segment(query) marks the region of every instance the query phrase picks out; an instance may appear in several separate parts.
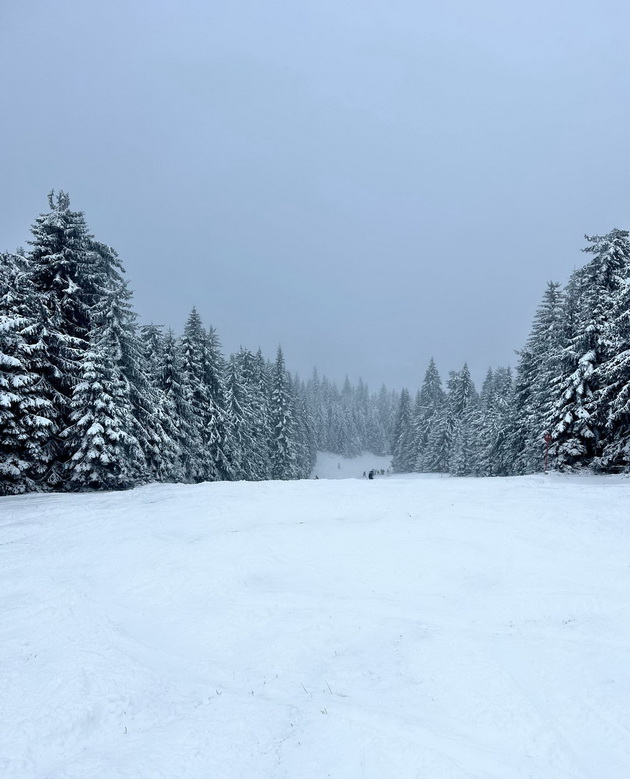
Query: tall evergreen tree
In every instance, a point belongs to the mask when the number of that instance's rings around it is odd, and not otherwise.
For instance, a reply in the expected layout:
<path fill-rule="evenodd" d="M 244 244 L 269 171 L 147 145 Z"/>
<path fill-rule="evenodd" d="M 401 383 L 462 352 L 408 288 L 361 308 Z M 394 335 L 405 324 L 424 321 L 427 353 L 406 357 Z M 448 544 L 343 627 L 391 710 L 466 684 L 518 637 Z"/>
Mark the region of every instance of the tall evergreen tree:
<path fill-rule="evenodd" d="M 175 456 L 172 480 L 196 481 L 199 473 L 202 454 L 201 436 L 198 421 L 194 416 L 190 390 L 184 370 L 184 363 L 180 345 L 173 332 L 169 328 L 162 342 L 159 362 L 157 366 L 156 385 L 164 399 L 164 410 L 170 422 L 171 437 L 175 445 Z"/>
<path fill-rule="evenodd" d="M 67 489 L 117 489 L 130 487 L 138 480 L 157 476 L 158 468 L 148 470 L 147 457 L 154 451 L 154 461 L 160 462 L 166 442 L 156 427 L 159 417 L 159 409 L 146 375 L 144 361 L 135 328 L 135 315 L 131 306 L 131 294 L 123 277 L 124 270 L 116 253 L 111 247 L 91 239 L 86 242 L 86 256 L 91 268 L 92 296 L 85 347 L 77 364 L 79 381 L 72 388 L 69 417 L 61 435 L 66 443 L 66 463 L 64 473 L 64 484 Z"/>
<path fill-rule="evenodd" d="M 415 446 L 416 453 L 414 470 L 421 472 L 430 470 L 427 454 L 431 432 L 440 412 L 445 408 L 445 396 L 441 379 L 433 358 L 432 357 L 424 377 L 418 400 L 418 404 L 414 416 L 414 424 Z"/>
<path fill-rule="evenodd" d="M 400 401 L 394 431 L 392 468 L 395 472 L 404 473 L 411 472 L 415 465 L 414 428 L 413 424 L 412 403 L 408 389 L 403 389 L 400 396 Z"/>
<path fill-rule="evenodd" d="M 361 453 L 362 447 L 355 409 L 355 394 L 349 380 L 348 376 L 346 376 L 340 397 L 340 412 L 338 425 L 338 432 L 339 438 L 338 451 L 345 457 L 354 457 Z"/>
<path fill-rule="evenodd" d="M 316 462 L 316 454 L 312 424 L 306 402 L 304 389 L 297 374 L 291 383 L 292 416 L 294 420 L 294 439 L 296 455 L 296 478 L 308 478 Z"/>
<path fill-rule="evenodd" d="M 247 385 L 246 372 L 248 365 L 248 357 L 242 348 L 238 355 L 232 355 L 228 361 L 225 386 L 225 398 L 227 417 L 229 425 L 228 436 L 230 443 L 231 471 L 233 480 L 254 480 L 257 476 L 250 455 L 254 450 L 256 445 L 254 427 L 254 419 L 255 411 L 251 387 Z"/>
<path fill-rule="evenodd" d="M 628 276 L 630 265 L 630 244 L 628 231 L 616 229 L 604 236 L 586 237 L 590 244 L 583 251 L 595 255 L 588 263 L 573 273 L 571 289 L 576 315 L 576 323 L 563 351 L 563 373 L 558 387 L 559 397 L 550 415 L 550 423 L 554 444 L 554 452 L 558 466 L 562 468 L 582 467 L 600 459 L 606 438 L 607 409 L 602 402 L 603 390 L 602 378 L 606 372 L 605 365 L 614 355 L 615 347 L 612 322 L 613 313 L 624 281 Z"/>
<path fill-rule="evenodd" d="M 605 439 L 602 443 L 601 457 L 597 465 L 607 470 L 630 469 L 630 276 L 623 276 L 612 310 L 609 329 L 612 357 L 599 368 L 597 377 L 600 387 L 598 391 L 597 400 L 601 407 L 601 415 L 605 422 Z"/>
<path fill-rule="evenodd" d="M 138 442 L 130 431 L 134 427 L 128 388 L 117 366 L 111 334 L 108 327 L 93 330 L 90 336 L 90 346 L 82 357 L 80 365 L 80 379 L 74 387 L 68 424 L 62 433 L 68 444 L 69 457 L 66 463 L 64 485 L 66 489 L 74 490 L 91 489 L 127 489 L 135 483 L 135 466 L 140 456 Z"/>
<path fill-rule="evenodd" d="M 322 388 L 317 369 L 314 367 L 312 376 L 307 384 L 306 391 L 306 398 L 313 427 L 316 448 L 319 450 L 325 450 L 325 416 L 324 412 Z"/>
<path fill-rule="evenodd" d="M 298 465 L 296 456 L 295 437 L 295 424 L 292 414 L 292 403 L 290 381 L 286 371 L 282 349 L 278 347 L 277 355 L 272 375 L 271 401 L 270 406 L 272 434 L 270 451 L 271 459 L 271 476 L 275 479 L 293 479 L 298 477 Z"/>
<path fill-rule="evenodd" d="M 477 403 L 473 402 L 468 404 L 454 426 L 448 462 L 449 473 L 454 476 L 466 476 L 473 475 L 478 467 L 478 453 L 479 433 L 481 425 L 482 416 Z"/>
<path fill-rule="evenodd" d="M 46 325 L 42 332 L 46 362 L 40 366 L 42 379 L 50 389 L 50 397 L 57 421 L 56 429 L 60 434 L 70 423 L 70 401 L 74 387 L 79 379 L 81 359 L 88 347 L 90 324 L 90 309 L 95 302 L 98 285 L 92 255 L 89 248 L 92 237 L 88 232 L 83 213 L 70 210 L 70 198 L 62 191 L 55 197 L 52 191 L 49 196 L 50 212 L 39 215 L 32 228 L 32 237 L 26 267 Z M 68 456 L 63 440 L 57 435 L 46 444 L 53 453 L 46 480 L 52 488 L 59 486 L 64 480 L 63 465 Z M 49 428 L 52 437 L 54 428 Z"/>
<path fill-rule="evenodd" d="M 207 332 L 203 354 L 204 381 L 208 389 L 209 403 L 206 408 L 205 425 L 205 436 L 207 443 L 210 464 L 212 469 L 210 476 L 211 480 L 228 480 L 233 478 L 232 461 L 233 456 L 230 450 L 230 442 L 228 436 L 230 422 L 227 409 L 224 372 L 225 366 L 218 335 L 212 326 Z"/>
<path fill-rule="evenodd" d="M 514 414 L 511 444 L 514 458 L 513 473 L 531 473 L 541 470 L 543 466 L 544 437 L 556 396 L 555 383 L 560 372 L 565 329 L 565 313 L 564 296 L 559 284 L 549 281 L 540 305 L 536 312 L 530 334 L 523 349 L 518 352 L 519 357 L 514 390 Z"/>
<path fill-rule="evenodd" d="M 37 301 L 24 268 L 24 259 L 15 255 L 0 254 L 0 495 L 17 494 L 37 489 L 44 480 L 54 454 L 51 450 L 52 432 L 54 425 L 50 391 L 39 374 L 46 361 L 45 347 L 41 339 Z"/>
<path fill-rule="evenodd" d="M 154 446 L 145 446 L 147 465 L 152 478 L 158 481 L 170 481 L 174 482 L 186 480 L 183 458 L 184 442 L 188 440 L 188 426 L 186 421 L 180 417 L 179 411 L 184 402 L 181 392 L 180 373 L 176 356 L 177 346 L 171 330 L 165 336 L 161 327 L 152 324 L 141 327 L 138 334 L 142 354 L 142 369 L 140 383 L 144 390 L 142 394 L 144 401 L 140 409 L 133 415 L 144 420 L 144 427 L 149 429 L 149 436 L 142 436 L 140 440 L 154 442 Z M 153 413 L 149 420 L 146 413 L 147 401 L 153 404 Z"/>
<path fill-rule="evenodd" d="M 453 461 L 455 443 L 461 449 L 464 445 L 467 447 L 465 455 L 467 464 L 470 457 L 468 448 L 471 437 L 468 429 L 471 423 L 467 412 L 477 404 L 477 394 L 467 364 L 458 372 L 451 372 L 447 384 L 448 393 L 444 407 L 434 415 L 424 457 L 425 469 L 430 472 L 449 472 Z M 459 451 L 455 453 L 460 461 L 464 455 Z M 463 466 L 458 465 L 457 469 L 460 473 Z M 458 427 L 465 427 L 465 431 L 459 431 Z"/>
<path fill-rule="evenodd" d="M 209 387 L 206 381 L 206 363 L 205 354 L 207 346 L 207 339 L 203 327 L 201 318 L 194 306 L 186 323 L 182 340 L 182 377 L 186 395 L 186 399 L 191 411 L 190 423 L 195 449 L 189 446 L 187 467 L 189 478 L 196 483 L 216 477 L 214 463 L 210 461 L 208 436 L 211 432 L 208 422 L 208 409 L 212 407 L 212 400 Z"/>
<path fill-rule="evenodd" d="M 489 370 L 481 392 L 478 410 L 471 410 L 471 427 L 473 431 L 473 441 L 471 449 L 472 465 L 469 472 L 477 476 L 505 476 L 513 473 L 514 445 L 514 394 L 511 368 L 498 367 L 495 371 Z"/>

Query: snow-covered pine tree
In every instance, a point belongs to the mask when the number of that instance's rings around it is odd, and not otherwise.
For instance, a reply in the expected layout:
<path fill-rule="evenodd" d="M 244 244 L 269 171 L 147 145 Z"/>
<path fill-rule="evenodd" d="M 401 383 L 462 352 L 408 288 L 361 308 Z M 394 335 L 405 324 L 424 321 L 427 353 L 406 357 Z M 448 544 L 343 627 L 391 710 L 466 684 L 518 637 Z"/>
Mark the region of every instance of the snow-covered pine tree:
<path fill-rule="evenodd" d="M 138 334 L 142 350 L 143 373 L 150 386 L 150 396 L 154 404 L 154 413 L 150 424 L 154 432 L 150 439 L 158 442 L 159 451 L 155 452 L 154 447 L 148 450 L 154 455 L 148 458 L 150 470 L 153 478 L 159 481 L 177 482 L 186 480 L 183 462 L 183 449 L 187 430 L 185 421 L 180 418 L 178 409 L 186 402 L 178 392 L 181 388 L 176 354 L 177 346 L 171 330 L 164 336 L 161 326 L 150 324 L 141 327 Z"/>
<path fill-rule="evenodd" d="M 183 357 L 179 343 L 173 332 L 169 328 L 162 341 L 159 363 L 156 367 L 156 385 L 164 398 L 164 408 L 170 423 L 171 437 L 175 443 L 174 481 L 194 481 L 200 469 L 199 463 L 202 449 L 198 420 L 194 418 L 190 392 L 183 366 Z"/>
<path fill-rule="evenodd" d="M 398 411 L 394 429 L 394 438 L 392 444 L 393 453 L 392 462 L 392 469 L 399 473 L 408 473 L 413 470 L 415 463 L 413 412 L 411 398 L 408 390 L 404 388 L 401 392 Z"/>
<path fill-rule="evenodd" d="M 142 346 L 143 360 L 146 372 L 152 384 L 156 384 L 160 371 L 164 346 L 165 337 L 162 326 L 151 323 L 139 327 L 138 333 Z"/>
<path fill-rule="evenodd" d="M 381 416 L 379 412 L 379 395 L 371 394 L 368 399 L 367 419 L 364 449 L 379 456 L 385 456 L 389 448 L 389 444 L 387 434 L 381 420 Z M 387 397 L 387 392 L 385 388 L 385 394 Z"/>
<path fill-rule="evenodd" d="M 499 367 L 495 371 L 489 370 L 481 391 L 478 408 L 473 410 L 470 425 L 473 435 L 471 450 L 472 456 L 471 473 L 476 476 L 506 476 L 513 472 L 514 411 L 513 382 L 510 368 Z"/>
<path fill-rule="evenodd" d="M 416 393 L 415 399 L 412 411 L 411 423 L 413 431 L 413 450 L 414 470 L 418 471 L 419 448 L 418 421 L 422 414 L 422 403 L 419 389 Z"/>
<path fill-rule="evenodd" d="M 358 385 L 354 391 L 354 414 L 357 436 L 358 454 L 365 450 L 369 450 L 368 442 L 370 423 L 370 398 L 368 385 L 359 377 Z"/>
<path fill-rule="evenodd" d="M 630 276 L 622 276 L 611 314 L 609 331 L 610 335 L 612 357 L 598 369 L 598 381 L 600 385 L 597 399 L 601 407 L 601 413 L 605 420 L 605 439 L 602 443 L 602 451 L 598 465 L 606 471 L 623 469 L 630 470 Z"/>
<path fill-rule="evenodd" d="M 190 430 L 192 436 L 191 445 L 186 447 L 186 462 L 188 478 L 194 482 L 232 479 L 229 449 L 224 377 L 223 373 L 224 367 L 218 339 L 213 327 L 206 333 L 203 328 L 201 318 L 194 307 L 186 323 L 182 343 L 182 382 L 187 403 L 191 409 Z"/>
<path fill-rule="evenodd" d="M 368 436 L 366 444 L 366 449 L 380 456 L 384 456 L 391 452 L 391 440 L 393 433 L 391 426 L 391 422 L 393 418 L 392 400 L 392 396 L 383 383 L 377 395 L 372 395 L 370 403 L 370 424 L 368 430 Z"/>
<path fill-rule="evenodd" d="M 472 471 L 473 465 L 472 458 L 474 447 L 474 431 L 477 418 L 474 412 L 478 404 L 478 397 L 466 362 L 461 371 L 451 373 L 448 386 L 448 408 L 451 419 L 452 433 L 451 449 L 449 455 L 449 472 L 455 475 L 469 475 Z"/>
<path fill-rule="evenodd" d="M 466 413 L 470 406 L 476 405 L 478 398 L 467 364 L 459 372 L 450 372 L 447 384 L 447 395 L 445 405 L 432 418 L 431 430 L 425 451 L 424 464 L 425 470 L 429 472 L 448 472 L 453 454 L 453 448 L 458 432 L 457 427 L 463 423 Z M 471 439 L 467 432 L 466 436 L 461 436 L 458 440 L 467 442 Z"/>
<path fill-rule="evenodd" d="M 338 433 L 339 439 L 338 448 L 334 450 L 346 457 L 354 457 L 361 453 L 362 447 L 355 408 L 355 393 L 350 383 L 348 376 L 346 375 L 340 396 L 340 409 Z"/>
<path fill-rule="evenodd" d="M 495 468 L 495 475 L 506 476 L 514 473 L 514 451 L 513 447 L 515 422 L 514 399 L 514 381 L 511 367 L 500 367 L 495 370 L 495 390 L 493 396 L 493 410 L 494 428 L 491 432 L 493 445 L 491 450 Z"/>
<path fill-rule="evenodd" d="M 185 395 L 191 411 L 190 423 L 193 443 L 196 447 L 194 451 L 189 446 L 187 461 L 187 476 L 194 483 L 216 478 L 216 471 L 209 452 L 209 440 L 208 409 L 212 407 L 212 400 L 209 387 L 206 381 L 206 363 L 205 354 L 207 347 L 207 337 L 202 325 L 202 320 L 194 306 L 186 323 L 181 345 L 182 357 L 182 383 L 185 389 Z"/>
<path fill-rule="evenodd" d="M 430 470 L 427 460 L 427 453 L 431 432 L 438 415 L 444 408 L 446 400 L 440 376 L 432 356 L 424 378 L 418 399 L 418 403 L 414 417 L 414 428 L 416 459 L 414 467 L 415 471 L 422 472 Z"/>
<path fill-rule="evenodd" d="M 124 269 L 114 249 L 90 238 L 86 243 L 87 260 L 91 268 L 92 294 L 86 348 L 78 361 L 79 381 L 73 386 L 68 422 L 60 434 L 66 443 L 66 460 L 64 472 L 65 489 L 126 489 L 139 480 L 159 477 L 159 465 L 167 442 L 159 426 L 160 408 L 147 376 L 141 347 L 135 327 L 135 316 L 131 304 L 131 294 L 123 277 Z"/>
<path fill-rule="evenodd" d="M 531 473 L 542 470 L 544 461 L 544 438 L 551 410 L 556 400 L 556 383 L 561 372 L 561 358 L 565 329 L 564 295 L 559 284 L 549 282 L 534 318 L 531 332 L 523 349 L 518 352 L 519 357 L 514 388 L 514 410 L 511 447 L 514 460 L 512 473 Z"/>
<path fill-rule="evenodd" d="M 79 379 L 80 361 L 88 346 L 90 323 L 90 310 L 95 301 L 97 289 L 93 259 L 88 247 L 92 238 L 88 231 L 83 213 L 70 210 L 70 198 L 62 191 L 55 197 L 52 191 L 49 196 L 50 212 L 39 215 L 31 229 L 33 239 L 27 243 L 32 247 L 26 259 L 26 268 L 45 320 L 45 327 L 42 331 L 45 361 L 40 367 L 42 378 L 52 391 L 49 400 L 53 403 L 60 433 L 69 424 L 70 404 L 73 388 Z M 49 486 L 55 488 L 61 485 L 64 477 L 62 464 L 68 457 L 63 440 L 56 436 L 46 445 L 54 451 L 46 479 Z"/>
<path fill-rule="evenodd" d="M 54 426 L 50 389 L 46 388 L 40 372 L 45 361 L 45 348 L 41 338 L 41 323 L 34 291 L 25 272 L 24 258 L 18 255 L 0 254 L 0 495 L 18 494 L 38 489 L 50 465 L 53 454 L 50 449 Z"/>
<path fill-rule="evenodd" d="M 449 457 L 449 473 L 454 476 L 466 476 L 475 475 L 478 468 L 478 449 L 479 433 L 482 426 L 482 415 L 477 402 L 473 401 L 467 405 L 454 427 Z"/>
<path fill-rule="evenodd" d="M 248 383 L 251 387 L 253 407 L 255 411 L 254 418 L 254 439 L 256 444 L 253 456 L 254 457 L 256 478 L 262 480 L 271 479 L 271 458 L 270 454 L 273 437 L 271 415 L 271 388 L 272 382 L 270 370 L 259 348 L 251 361 L 252 370 L 248 375 Z"/>
<path fill-rule="evenodd" d="M 272 375 L 270 410 L 272 437 L 270 450 L 271 464 L 271 478 L 276 479 L 294 479 L 299 477 L 299 469 L 296 456 L 295 435 L 295 421 L 292 415 L 292 403 L 290 379 L 286 371 L 282 349 L 279 345 Z"/>
<path fill-rule="evenodd" d="M 206 336 L 204 355 L 204 379 L 209 391 L 210 403 L 206 410 L 206 438 L 212 471 L 210 476 L 211 480 L 229 480 L 233 478 L 232 465 L 232 457 L 228 435 L 230 423 L 226 406 L 225 379 L 224 375 L 225 365 L 218 336 L 214 328 L 210 327 Z"/>
<path fill-rule="evenodd" d="M 630 244 L 627 231 L 615 229 L 604 236 L 586 237 L 590 244 L 583 251 L 595 255 L 586 265 L 574 272 L 568 288 L 568 299 L 575 310 L 575 321 L 561 356 L 563 371 L 557 386 L 558 397 L 547 422 L 554 440 L 553 451 L 558 467 L 571 469 L 601 464 L 600 458 L 606 443 L 608 410 L 603 401 L 605 390 L 603 380 L 606 375 L 606 364 L 615 354 L 614 328 L 612 318 L 623 283 L 630 273 Z"/>
<path fill-rule="evenodd" d="M 100 489 L 127 489 L 135 484 L 136 470 L 135 466 L 141 455 L 139 444 L 131 432 L 134 426 L 128 386 L 118 368 L 111 328 L 106 325 L 101 328 L 93 328 L 89 336 L 90 346 L 81 358 L 79 381 L 74 385 L 68 424 L 61 434 L 68 444 L 69 458 L 65 464 L 64 488 L 69 490 Z"/>
<path fill-rule="evenodd" d="M 198 447 L 187 463 L 188 478 L 194 482 L 206 481 L 213 470 L 209 463 L 206 418 L 206 410 L 211 402 L 209 389 L 204 379 L 204 353 L 206 346 L 206 338 L 201 319 L 194 306 L 187 320 L 181 342 L 182 364 L 182 382 L 191 412 L 190 421 L 194 440 Z"/>
<path fill-rule="evenodd" d="M 458 372 L 452 372 L 449 379 L 448 388 L 448 399 L 450 411 L 455 420 L 461 419 L 469 405 L 477 400 L 477 393 L 467 363 L 465 363 L 462 369 Z"/>
<path fill-rule="evenodd" d="M 453 426 L 454 420 L 446 403 L 433 417 L 427 445 L 424 452 L 423 461 L 423 471 L 433 473 L 448 473 L 453 436 Z"/>
<path fill-rule="evenodd" d="M 306 401 L 308 405 L 309 413 L 313 426 L 313 433 L 315 437 L 315 443 L 317 450 L 324 450 L 325 445 L 324 440 L 324 415 L 322 399 L 321 385 L 317 368 L 314 368 L 312 375 L 306 386 Z"/>
<path fill-rule="evenodd" d="M 316 452 L 312 427 L 312 422 L 309 415 L 305 397 L 305 387 L 296 374 L 291 384 L 292 408 L 292 416 L 294 420 L 294 430 L 297 472 L 297 478 L 308 478 L 316 463 Z"/>
<path fill-rule="evenodd" d="M 244 370 L 247 364 L 247 358 L 242 348 L 238 355 L 232 355 L 228 361 L 227 365 L 225 385 L 225 400 L 228 423 L 229 424 L 227 433 L 230 444 L 231 471 L 233 480 L 254 480 L 256 476 L 250 457 L 255 448 L 253 417 L 255 413 L 251 391 L 246 381 Z"/>
<path fill-rule="evenodd" d="M 325 376 L 322 385 L 326 413 L 325 424 L 325 450 L 330 452 L 341 453 L 343 446 L 343 424 L 341 408 L 341 400 L 339 391 L 335 383 L 327 380 Z"/>

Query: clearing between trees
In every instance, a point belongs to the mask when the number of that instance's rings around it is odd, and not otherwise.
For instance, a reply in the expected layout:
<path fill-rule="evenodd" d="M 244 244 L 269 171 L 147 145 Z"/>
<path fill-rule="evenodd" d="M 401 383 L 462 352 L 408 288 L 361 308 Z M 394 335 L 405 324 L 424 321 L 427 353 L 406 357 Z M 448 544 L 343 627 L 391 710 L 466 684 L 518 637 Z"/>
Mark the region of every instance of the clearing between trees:
<path fill-rule="evenodd" d="M 15 496 L 0 501 L 0 773 L 6 778 L 57 777 L 372 777 L 626 777 L 630 775 L 630 648 L 629 481 L 621 476 L 562 476 L 553 474 L 493 479 L 409 475 L 367 479 L 155 484 L 124 492 Z"/>

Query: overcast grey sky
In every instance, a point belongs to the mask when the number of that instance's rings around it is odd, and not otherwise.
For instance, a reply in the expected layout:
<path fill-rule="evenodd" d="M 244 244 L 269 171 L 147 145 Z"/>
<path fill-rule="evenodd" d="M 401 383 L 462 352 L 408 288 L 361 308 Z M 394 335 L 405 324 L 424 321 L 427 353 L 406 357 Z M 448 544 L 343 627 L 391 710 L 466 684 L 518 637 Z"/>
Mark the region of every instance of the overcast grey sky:
<path fill-rule="evenodd" d="M 289 368 L 308 378 L 313 365 L 335 380 L 364 378 L 371 386 L 419 387 L 431 354 L 444 378 L 466 360 L 478 381 L 490 366 L 515 364 L 514 350 L 523 344 L 548 279 L 565 283 L 571 270 L 585 261 L 583 235 L 630 226 L 630 4 L 624 1 L 394 0 L 0 0 L 0 249 L 25 245 L 34 216 L 47 209 L 46 195 L 51 188 L 67 190 L 98 239 L 116 247 L 126 267 L 140 319 L 170 325 L 179 333 L 193 304 L 218 331 L 227 354 L 243 345 L 272 356 L 281 341 Z"/>

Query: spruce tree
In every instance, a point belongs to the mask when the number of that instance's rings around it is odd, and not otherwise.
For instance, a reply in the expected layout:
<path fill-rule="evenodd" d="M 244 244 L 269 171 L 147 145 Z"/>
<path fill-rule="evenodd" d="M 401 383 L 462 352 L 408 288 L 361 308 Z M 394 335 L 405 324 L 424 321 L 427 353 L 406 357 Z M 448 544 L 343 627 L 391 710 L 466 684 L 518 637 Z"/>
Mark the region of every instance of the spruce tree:
<path fill-rule="evenodd" d="M 194 306 L 186 323 L 181 345 L 182 359 L 182 382 L 184 386 L 186 401 L 191 411 L 190 422 L 191 441 L 187 454 L 187 472 L 189 480 L 196 482 L 208 480 L 216 474 L 214 465 L 210 460 L 208 435 L 210 431 L 208 427 L 207 411 L 211 404 L 210 390 L 205 379 L 205 354 L 207 342 L 201 319 Z"/>
<path fill-rule="evenodd" d="M 233 478 L 232 460 L 233 456 L 230 450 L 230 442 L 228 434 L 230 423 L 226 400 L 225 381 L 224 374 L 225 368 L 219 340 L 215 329 L 211 327 L 207 332 L 203 352 L 203 372 L 204 382 L 208 390 L 209 402 L 205 410 L 205 438 L 211 471 L 209 478 L 213 480 L 228 480 Z"/>
<path fill-rule="evenodd" d="M 337 451 L 345 457 L 354 457 L 361 453 L 362 447 L 356 411 L 355 410 L 355 394 L 349 380 L 346 375 L 340 397 L 340 408 L 338 434 L 339 438 Z"/>
<path fill-rule="evenodd" d="M 86 346 L 78 362 L 79 379 L 72 389 L 69 417 L 61 435 L 66 445 L 64 483 L 65 489 L 122 489 L 130 487 L 137 481 L 157 476 L 157 469 L 147 467 L 147 458 L 150 454 L 149 439 L 155 451 L 154 461 L 161 459 L 165 439 L 155 431 L 160 412 L 146 376 L 143 358 L 136 333 L 130 293 L 123 277 L 124 270 L 114 249 L 91 239 L 86 244 L 86 256 L 91 267 L 91 277 L 93 286 Z"/>
<path fill-rule="evenodd" d="M 282 349 L 278 347 L 276 360 L 273 370 L 272 377 L 270 411 L 272 437 L 270 450 L 271 464 L 271 478 L 276 479 L 293 479 L 298 477 L 298 465 L 296 456 L 295 437 L 295 422 L 292 415 L 292 403 L 290 381 L 286 371 Z"/>
<path fill-rule="evenodd" d="M 513 473 L 514 445 L 514 393 L 511 368 L 498 367 L 495 371 L 489 370 L 480 395 L 478 410 L 472 409 L 470 425 L 473 437 L 471 450 L 473 463 L 470 472 L 477 476 L 505 476 Z"/>
<path fill-rule="evenodd" d="M 431 358 L 419 394 L 417 407 L 414 416 L 414 430 L 416 455 L 414 470 L 421 472 L 430 470 L 428 459 L 428 450 L 432 429 L 437 420 L 439 413 L 444 409 L 445 397 L 441 379 L 433 358 Z"/>
<path fill-rule="evenodd" d="M 62 434 L 68 445 L 69 458 L 65 464 L 64 475 L 64 488 L 71 490 L 96 489 L 126 489 L 134 485 L 136 474 L 136 464 L 140 455 L 138 442 L 131 432 L 134 426 L 128 388 L 117 366 L 111 336 L 106 327 L 101 331 L 94 329 L 90 337 L 90 346 L 81 359 L 80 378 L 74 388 L 70 408 L 69 422 Z"/>
<path fill-rule="evenodd" d="M 253 413 L 252 418 L 254 447 L 251 456 L 256 479 L 271 479 L 271 448 L 273 439 L 271 413 L 271 378 L 270 371 L 260 349 L 256 353 L 247 360 L 247 380 L 251 390 Z"/>
<path fill-rule="evenodd" d="M 611 314 L 610 331 L 612 344 L 611 349 L 613 355 L 599 370 L 600 389 L 598 395 L 602 416 L 605 420 L 605 434 L 599 466 L 606 470 L 630 469 L 630 277 L 626 276 L 622 279 Z"/>
<path fill-rule="evenodd" d="M 48 399 L 52 403 L 57 424 L 55 429 L 60 435 L 70 422 L 70 401 L 74 386 L 79 381 L 81 359 L 88 347 L 90 324 L 90 311 L 95 302 L 98 286 L 90 247 L 91 238 L 82 212 L 71 211 L 68 194 L 60 191 L 56 198 L 52 191 L 49 196 L 50 211 L 39 216 L 32 227 L 31 249 L 26 259 L 26 268 L 46 325 L 42 330 L 44 362 L 40 367 L 42 382 L 51 389 Z M 52 451 L 51 466 L 47 472 L 47 483 L 54 488 L 60 486 L 64 481 L 63 465 L 69 455 L 62 439 L 58 434 L 47 443 L 47 448 Z"/>
<path fill-rule="evenodd" d="M 308 478 L 316 462 L 316 452 L 312 424 L 306 403 L 304 387 L 297 374 L 291 383 L 292 416 L 294 420 L 294 435 L 296 458 L 296 478 Z"/>
<path fill-rule="evenodd" d="M 54 454 L 50 447 L 55 423 L 50 390 L 40 375 L 46 362 L 45 347 L 41 337 L 41 318 L 34 291 L 25 272 L 24 257 L 0 253 L 0 495 L 17 494 L 38 489 L 43 485 Z"/>
<path fill-rule="evenodd" d="M 246 383 L 245 372 L 247 359 L 242 348 L 239 354 L 230 356 L 227 366 L 225 389 L 225 398 L 227 417 L 229 421 L 228 434 L 230 445 L 231 469 L 233 480 L 255 480 L 256 474 L 250 456 L 255 448 L 254 428 L 253 417 L 255 413 L 251 389 Z"/>
<path fill-rule="evenodd" d="M 174 446 L 174 456 L 172 477 L 173 481 L 195 481 L 199 471 L 199 460 L 201 456 L 201 440 L 198 423 L 194 416 L 189 388 L 184 371 L 184 363 L 180 345 L 173 332 L 170 328 L 165 335 L 162 342 L 155 383 L 164 400 L 164 410 L 169 422 L 169 428 Z"/>
<path fill-rule="evenodd" d="M 313 425 L 316 446 L 318 450 L 323 450 L 322 438 L 323 426 L 323 417 L 321 399 L 321 387 L 318 372 L 315 367 L 311 377 L 308 381 L 306 387 L 306 400 Z"/>
<path fill-rule="evenodd" d="M 450 456 L 454 432 L 453 428 L 454 420 L 446 403 L 433 417 L 427 445 L 423 457 L 423 470 L 432 473 L 448 473 Z"/>
<path fill-rule="evenodd" d="M 453 428 L 453 435 L 449 454 L 448 465 L 449 473 L 454 476 L 472 476 L 478 466 L 477 450 L 478 434 L 480 426 L 481 416 L 476 403 L 469 403 Z"/>
<path fill-rule="evenodd" d="M 399 406 L 394 429 L 392 468 L 397 473 L 407 473 L 413 470 L 415 463 L 414 433 L 412 407 L 410 395 L 406 388 L 401 391 Z"/>
<path fill-rule="evenodd" d="M 542 470 L 544 453 L 544 437 L 557 393 L 556 383 L 561 370 L 561 351 L 563 347 L 565 328 L 565 310 L 564 295 L 558 283 L 549 282 L 534 318 L 531 332 L 523 349 L 518 352 L 519 357 L 514 388 L 514 414 L 511 446 L 514 459 L 512 473 L 530 473 Z"/>
<path fill-rule="evenodd" d="M 145 447 L 151 477 L 159 481 L 186 481 L 182 453 L 187 430 L 185 421 L 179 417 L 178 404 L 184 402 L 177 392 L 180 385 L 179 371 L 175 366 L 177 359 L 175 355 L 176 344 L 171 330 L 164 336 L 161 327 L 151 324 L 142 327 L 138 333 L 142 354 L 142 385 L 145 389 L 143 394 L 153 405 L 153 412 L 151 420 L 146 420 L 145 425 L 149 424 L 153 432 L 150 440 L 157 442 L 158 449 Z"/>
<path fill-rule="evenodd" d="M 605 390 L 606 363 L 615 356 L 613 315 L 624 280 L 628 277 L 630 265 L 630 244 L 628 231 L 616 229 L 604 236 L 586 237 L 590 244 L 583 251 L 595 255 L 586 265 L 574 272 L 570 289 L 572 302 L 575 307 L 575 322 L 562 354 L 562 374 L 558 387 L 558 398 L 551 412 L 549 420 L 554 443 L 553 448 L 557 465 L 562 468 L 576 468 L 599 463 L 606 442 L 608 409 L 603 399 L 607 396 Z"/>

